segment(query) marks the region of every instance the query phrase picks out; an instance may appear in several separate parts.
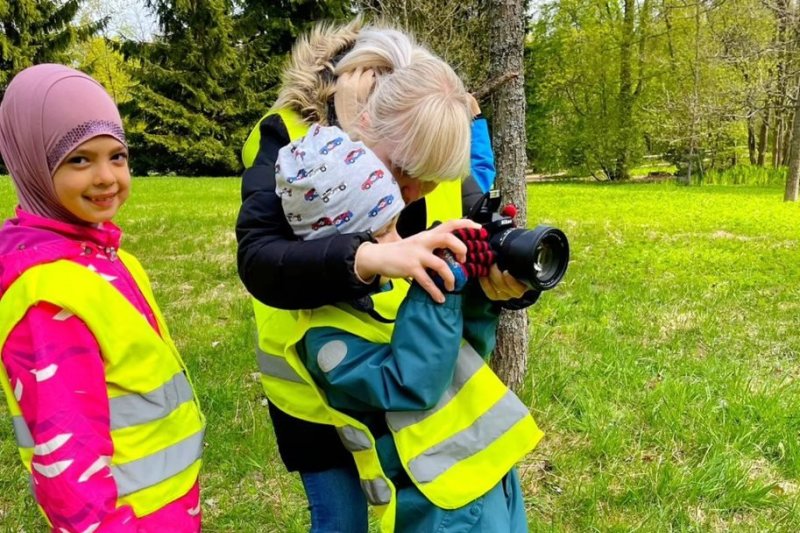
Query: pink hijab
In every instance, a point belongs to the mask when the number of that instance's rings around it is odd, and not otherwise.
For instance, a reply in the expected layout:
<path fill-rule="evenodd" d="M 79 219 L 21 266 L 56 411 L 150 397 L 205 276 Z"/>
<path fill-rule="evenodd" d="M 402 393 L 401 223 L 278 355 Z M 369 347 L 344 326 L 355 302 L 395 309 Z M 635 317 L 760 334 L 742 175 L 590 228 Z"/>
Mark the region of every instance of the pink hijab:
<path fill-rule="evenodd" d="M 41 64 L 23 70 L 12 79 L 0 104 L 0 152 L 15 185 L 21 209 L 37 215 L 75 223 L 75 218 L 59 202 L 52 183 L 52 176 L 65 157 L 83 142 L 101 135 L 109 135 L 126 145 L 121 118 L 114 102 L 102 86 L 88 75 L 65 66 L 54 64 Z"/>

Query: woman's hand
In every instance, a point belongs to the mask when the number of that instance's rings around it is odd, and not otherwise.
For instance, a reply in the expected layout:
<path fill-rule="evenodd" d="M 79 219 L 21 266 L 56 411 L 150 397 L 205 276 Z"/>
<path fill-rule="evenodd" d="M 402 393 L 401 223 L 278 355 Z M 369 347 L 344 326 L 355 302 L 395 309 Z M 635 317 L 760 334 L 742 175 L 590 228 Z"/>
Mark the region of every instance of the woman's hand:
<path fill-rule="evenodd" d="M 395 242 L 385 243 L 364 243 L 357 250 L 355 261 L 356 274 L 363 280 L 369 280 L 378 275 L 390 278 L 413 278 L 437 303 L 443 303 L 445 299 L 443 293 L 435 284 L 427 270 L 433 271 L 441 277 L 447 290 L 453 290 L 455 283 L 454 275 L 444 260 L 434 254 L 435 249 L 447 248 L 453 253 L 457 261 L 462 262 L 466 260 L 467 246 L 452 233 L 455 229 L 466 228 L 480 229 L 480 225 L 467 219 L 459 219 L 440 224 L 434 228 Z"/>
<path fill-rule="evenodd" d="M 467 93 L 470 111 L 472 114 L 473 118 L 481 114 L 481 110 L 478 102 L 472 93 Z"/>
<path fill-rule="evenodd" d="M 342 74 L 337 78 L 334 96 L 334 104 L 339 125 L 347 134 L 352 134 L 354 125 L 358 120 L 364 109 L 375 82 L 375 74 L 373 70 L 360 68 Z"/>
<path fill-rule="evenodd" d="M 528 291 L 529 287 L 519 281 L 506 271 L 501 271 L 495 263 L 492 265 L 488 276 L 479 278 L 480 285 L 487 298 L 494 301 L 504 301 L 509 299 L 522 297 L 524 293 Z"/>

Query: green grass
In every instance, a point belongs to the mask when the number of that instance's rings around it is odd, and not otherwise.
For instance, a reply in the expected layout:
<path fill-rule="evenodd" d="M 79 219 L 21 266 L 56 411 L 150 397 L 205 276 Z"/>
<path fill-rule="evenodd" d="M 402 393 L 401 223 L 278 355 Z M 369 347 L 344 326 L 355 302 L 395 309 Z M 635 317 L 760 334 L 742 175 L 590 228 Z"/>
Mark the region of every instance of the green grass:
<path fill-rule="evenodd" d="M 776 185 L 774 186 L 785 184 L 787 170 L 786 166 L 777 168 L 746 165 L 738 165 L 727 169 L 721 170 L 712 169 L 701 176 L 697 175 L 692 176 L 694 184 L 711 185 L 747 185 L 751 186 Z"/>
<path fill-rule="evenodd" d="M 800 311 L 800 206 L 783 203 L 781 187 L 683 187 L 667 184 L 600 186 L 590 184 L 547 184 L 530 186 L 530 221 L 558 225 L 570 236 L 573 256 L 566 279 L 532 308 L 529 377 L 524 395 L 547 436 L 520 467 L 532 531 L 799 531 L 800 417 L 797 413 L 800 339 L 796 317 Z M 255 373 L 250 303 L 236 276 L 233 227 L 239 199 L 237 179 L 136 179 L 133 194 L 117 220 L 126 232 L 124 245 L 144 263 L 176 341 L 192 372 L 209 424 L 202 484 L 205 531 L 306 532 L 309 522 L 298 477 L 283 472 Z M 45 528 L 30 500 L 27 481 L 21 472 L 5 407 L 0 408 L 0 531 L 40 531 Z M 10 216 L 14 201 L 10 181 L 0 179 L 0 216 Z"/>

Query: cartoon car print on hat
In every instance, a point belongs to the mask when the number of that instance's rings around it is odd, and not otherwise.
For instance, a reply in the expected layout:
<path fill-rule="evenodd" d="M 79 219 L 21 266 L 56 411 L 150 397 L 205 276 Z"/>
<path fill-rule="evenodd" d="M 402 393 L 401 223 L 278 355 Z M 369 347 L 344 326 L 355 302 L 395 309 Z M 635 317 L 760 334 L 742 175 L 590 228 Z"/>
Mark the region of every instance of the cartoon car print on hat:
<path fill-rule="evenodd" d="M 300 168 L 296 176 L 287 177 L 287 183 L 291 184 L 292 183 L 302 180 L 308 177 L 308 173 L 305 168 Z"/>
<path fill-rule="evenodd" d="M 328 217 L 322 217 L 311 225 L 311 230 L 316 231 L 327 226 L 333 225 L 333 221 Z"/>
<path fill-rule="evenodd" d="M 333 223 L 337 228 L 343 224 L 351 220 L 353 215 L 352 211 L 347 211 L 342 213 L 334 218 Z"/>
<path fill-rule="evenodd" d="M 377 169 L 371 173 L 366 180 L 362 183 L 361 188 L 363 190 L 368 190 L 375 182 L 383 177 L 384 173 L 382 169 Z"/>
<path fill-rule="evenodd" d="M 355 162 L 358 158 L 366 153 L 363 148 L 358 148 L 349 152 L 343 161 L 347 164 L 351 164 Z"/>
<path fill-rule="evenodd" d="M 394 199 L 393 195 L 387 195 L 380 199 L 376 205 L 376 206 L 371 209 L 368 215 L 370 217 L 374 217 L 378 215 L 380 211 L 384 209 L 388 206 L 392 204 Z"/>
<path fill-rule="evenodd" d="M 291 222 L 292 220 L 301 221 L 302 221 L 302 215 L 300 214 L 295 214 L 291 212 L 286 214 L 287 221 Z"/>
<path fill-rule="evenodd" d="M 338 191 L 343 191 L 347 189 L 347 185 L 343 182 L 336 186 L 332 187 L 326 190 L 321 196 L 324 203 L 328 203 L 331 197 L 334 193 Z"/>
<path fill-rule="evenodd" d="M 313 201 L 314 199 L 319 197 L 319 195 L 314 187 L 304 194 L 304 199 L 307 201 Z"/>
<path fill-rule="evenodd" d="M 279 190 L 278 195 L 280 197 L 286 196 L 287 197 L 292 197 L 292 189 L 286 188 L 288 187 L 284 187 Z"/>
<path fill-rule="evenodd" d="M 297 175 L 292 177 L 288 177 L 286 181 L 290 184 L 310 177 L 320 172 L 324 172 L 327 170 L 325 165 L 321 165 L 321 166 L 313 168 L 309 170 L 302 168 L 298 171 Z"/>
<path fill-rule="evenodd" d="M 328 142 L 328 143 L 320 149 L 320 153 L 324 155 L 328 154 L 331 151 L 336 147 L 342 144 L 344 138 L 338 137 Z"/>

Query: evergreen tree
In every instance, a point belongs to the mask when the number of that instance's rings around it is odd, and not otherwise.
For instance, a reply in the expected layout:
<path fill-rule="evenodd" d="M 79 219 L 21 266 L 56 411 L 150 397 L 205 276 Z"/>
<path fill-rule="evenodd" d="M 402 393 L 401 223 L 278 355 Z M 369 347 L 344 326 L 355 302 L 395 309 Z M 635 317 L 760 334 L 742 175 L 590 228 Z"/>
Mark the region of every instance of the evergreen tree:
<path fill-rule="evenodd" d="M 75 25 L 73 23 L 83 0 L 0 0 L 0 98 L 11 78 L 17 73 L 27 67 L 38 63 L 56 62 L 65 63 L 70 59 L 69 52 L 75 44 L 87 40 L 105 26 L 107 19 Z"/>
<path fill-rule="evenodd" d="M 160 33 L 151 43 L 125 42 L 125 54 L 137 58 L 138 64 L 133 70 L 132 99 L 121 107 L 128 120 L 129 140 L 133 150 L 132 164 L 135 172 L 151 171 L 164 172 L 170 171 L 188 175 L 232 175 L 240 172 L 239 151 L 250 125 L 245 114 L 248 97 L 243 77 L 248 66 L 239 55 L 233 30 L 232 5 L 227 0 L 148 0 L 147 5 L 158 18 Z"/>
<path fill-rule="evenodd" d="M 247 94 L 253 98 L 245 104 L 250 111 L 250 127 L 263 115 L 275 99 L 279 85 L 281 70 L 297 37 L 307 31 L 315 23 L 321 21 L 342 21 L 351 19 L 354 15 L 350 0 L 276 0 L 268 2 L 261 0 L 236 0 L 235 31 L 239 38 L 243 60 L 249 65 L 245 75 L 245 84 L 253 90 Z"/>
<path fill-rule="evenodd" d="M 135 171 L 174 172 L 189 175 L 233 175 L 241 172 L 240 149 L 249 131 L 275 99 L 281 67 L 297 36 L 318 20 L 352 17 L 347 0 L 315 1 L 196 0 L 191 2 L 179 0 L 148 0 L 147 5 L 158 18 L 160 35 L 150 43 L 126 42 L 124 48 L 126 54 L 140 62 L 133 70 L 133 99 L 121 107 L 127 116 L 134 156 L 131 161 Z"/>

